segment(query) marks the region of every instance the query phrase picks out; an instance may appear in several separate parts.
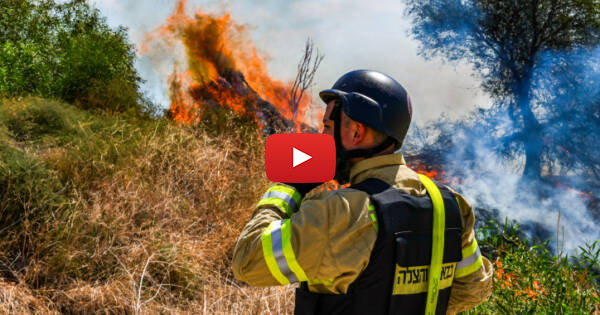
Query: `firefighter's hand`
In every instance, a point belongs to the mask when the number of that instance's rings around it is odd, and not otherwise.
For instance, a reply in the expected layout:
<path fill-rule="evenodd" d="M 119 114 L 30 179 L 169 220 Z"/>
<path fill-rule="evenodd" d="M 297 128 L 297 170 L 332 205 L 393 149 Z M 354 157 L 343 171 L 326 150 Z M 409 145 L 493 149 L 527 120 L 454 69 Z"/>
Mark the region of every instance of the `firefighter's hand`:
<path fill-rule="evenodd" d="M 285 184 L 294 187 L 299 194 L 304 198 L 305 195 L 313 189 L 324 183 L 283 183 Z"/>

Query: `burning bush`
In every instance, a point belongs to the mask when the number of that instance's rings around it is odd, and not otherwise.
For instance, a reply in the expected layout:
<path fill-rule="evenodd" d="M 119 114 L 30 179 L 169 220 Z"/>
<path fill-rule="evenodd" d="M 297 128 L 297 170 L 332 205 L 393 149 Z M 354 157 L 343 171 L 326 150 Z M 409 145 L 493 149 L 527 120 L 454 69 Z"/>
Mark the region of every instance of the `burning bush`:
<path fill-rule="evenodd" d="M 169 115 L 173 120 L 189 124 L 197 123 L 202 118 L 203 112 L 219 107 L 228 108 L 239 114 L 252 116 L 262 126 L 267 128 L 267 134 L 276 131 L 310 130 L 310 123 L 308 115 L 311 100 L 309 95 L 305 95 L 298 104 L 290 104 L 292 84 L 285 84 L 278 80 L 272 79 L 268 74 L 266 65 L 254 46 L 247 38 L 245 27 L 235 23 L 229 14 L 218 16 L 197 11 L 193 17 L 187 15 L 185 11 L 186 1 L 180 0 L 177 4 L 176 11 L 167 19 L 166 23 L 148 35 L 142 48 L 143 54 L 151 54 L 155 51 L 165 51 L 157 48 L 161 46 L 170 47 L 171 53 L 176 44 L 183 45 L 187 58 L 183 61 L 185 65 L 183 70 L 176 67 L 169 80 L 171 100 Z"/>

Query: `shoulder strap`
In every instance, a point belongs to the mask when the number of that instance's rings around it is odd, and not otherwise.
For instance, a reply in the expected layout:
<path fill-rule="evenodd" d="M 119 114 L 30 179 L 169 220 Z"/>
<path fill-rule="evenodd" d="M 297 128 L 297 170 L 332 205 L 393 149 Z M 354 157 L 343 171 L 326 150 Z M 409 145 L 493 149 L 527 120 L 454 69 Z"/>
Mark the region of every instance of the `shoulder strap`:
<path fill-rule="evenodd" d="M 427 315 L 431 315 L 435 314 L 439 291 L 439 284 L 441 276 L 444 249 L 445 213 L 444 203 L 438 186 L 430 179 L 426 175 L 419 174 L 420 181 L 425 186 L 433 205 L 433 225 L 432 230 L 433 234 L 432 241 L 432 249 L 431 258 L 425 314 Z"/>

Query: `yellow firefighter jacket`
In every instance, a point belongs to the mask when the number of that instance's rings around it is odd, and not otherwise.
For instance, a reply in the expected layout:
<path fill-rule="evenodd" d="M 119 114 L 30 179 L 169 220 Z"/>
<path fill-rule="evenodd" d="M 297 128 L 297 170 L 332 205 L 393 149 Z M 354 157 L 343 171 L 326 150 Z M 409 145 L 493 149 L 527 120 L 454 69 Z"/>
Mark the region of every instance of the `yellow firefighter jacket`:
<path fill-rule="evenodd" d="M 341 294 L 346 293 L 349 286 L 366 267 L 377 237 L 376 226 L 376 217 L 365 192 L 348 188 L 334 191 L 323 191 L 309 194 L 302 201 L 299 194 L 288 185 L 276 184 L 270 188 L 259 202 L 250 220 L 244 228 L 234 249 L 233 270 L 236 278 L 254 286 L 271 286 L 307 281 L 311 292 Z M 460 194 L 454 192 L 458 201 L 462 217 L 463 232 L 462 236 L 463 260 L 457 264 L 447 312 L 451 314 L 471 308 L 485 300 L 491 291 L 493 268 L 489 260 L 480 254 L 473 229 L 475 220 L 472 208 Z M 377 178 L 412 195 L 423 196 L 427 193 L 416 172 L 407 167 L 401 153 L 395 153 L 362 160 L 352 167 L 350 176 L 352 185 L 369 178 Z"/>

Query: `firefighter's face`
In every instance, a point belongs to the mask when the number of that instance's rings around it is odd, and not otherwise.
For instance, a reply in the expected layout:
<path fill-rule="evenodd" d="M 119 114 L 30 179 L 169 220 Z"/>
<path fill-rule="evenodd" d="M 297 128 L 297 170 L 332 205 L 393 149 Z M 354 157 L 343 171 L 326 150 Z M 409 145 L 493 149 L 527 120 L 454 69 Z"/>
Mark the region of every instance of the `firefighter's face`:
<path fill-rule="evenodd" d="M 341 126 L 340 133 L 343 146 L 346 150 L 350 150 L 364 147 L 366 129 L 364 125 L 354 121 L 347 116 L 342 109 L 341 118 Z M 334 122 L 331 118 L 331 113 L 334 107 L 335 101 L 330 101 L 327 106 L 323 119 L 323 128 L 322 133 L 334 136 Z"/>

